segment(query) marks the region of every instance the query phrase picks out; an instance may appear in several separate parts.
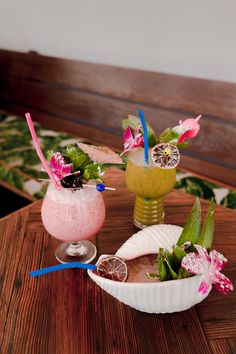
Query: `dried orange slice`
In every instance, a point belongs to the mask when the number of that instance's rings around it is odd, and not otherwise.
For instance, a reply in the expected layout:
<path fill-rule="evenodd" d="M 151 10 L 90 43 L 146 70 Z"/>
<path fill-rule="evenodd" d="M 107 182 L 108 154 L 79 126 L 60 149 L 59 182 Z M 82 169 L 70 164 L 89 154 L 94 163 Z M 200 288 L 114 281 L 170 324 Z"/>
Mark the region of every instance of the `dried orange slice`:
<path fill-rule="evenodd" d="M 121 258 L 114 256 L 108 256 L 108 257 L 101 259 L 97 265 L 97 274 L 102 277 L 112 280 L 116 281 L 125 282 L 128 276 L 128 269 L 126 264 Z"/>
<path fill-rule="evenodd" d="M 180 158 L 180 154 L 178 149 L 175 145 L 167 143 L 162 143 L 155 146 L 154 146 L 151 152 L 151 157 L 155 166 L 165 169 L 169 169 L 174 168 L 179 164 Z"/>

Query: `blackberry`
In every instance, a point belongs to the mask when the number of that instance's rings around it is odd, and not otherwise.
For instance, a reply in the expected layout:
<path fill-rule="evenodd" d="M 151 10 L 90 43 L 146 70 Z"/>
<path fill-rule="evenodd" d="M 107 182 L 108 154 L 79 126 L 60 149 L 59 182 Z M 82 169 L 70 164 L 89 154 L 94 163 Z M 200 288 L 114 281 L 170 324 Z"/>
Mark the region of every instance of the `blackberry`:
<path fill-rule="evenodd" d="M 80 176 L 76 175 L 70 175 L 65 177 L 60 181 L 63 188 L 72 188 L 79 189 L 83 188 L 83 181 Z"/>

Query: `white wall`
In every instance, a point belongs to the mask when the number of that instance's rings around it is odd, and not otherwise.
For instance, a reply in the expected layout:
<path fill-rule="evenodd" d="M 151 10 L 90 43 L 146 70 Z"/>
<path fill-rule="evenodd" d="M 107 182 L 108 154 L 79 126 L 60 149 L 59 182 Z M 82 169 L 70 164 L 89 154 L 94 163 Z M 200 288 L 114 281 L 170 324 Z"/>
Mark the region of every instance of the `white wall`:
<path fill-rule="evenodd" d="M 149 70 L 236 82 L 236 0 L 63 0 L 0 0 L 0 48 L 22 51 L 35 50 L 43 54 L 54 56 L 116 65 L 120 66 L 140 68 Z"/>

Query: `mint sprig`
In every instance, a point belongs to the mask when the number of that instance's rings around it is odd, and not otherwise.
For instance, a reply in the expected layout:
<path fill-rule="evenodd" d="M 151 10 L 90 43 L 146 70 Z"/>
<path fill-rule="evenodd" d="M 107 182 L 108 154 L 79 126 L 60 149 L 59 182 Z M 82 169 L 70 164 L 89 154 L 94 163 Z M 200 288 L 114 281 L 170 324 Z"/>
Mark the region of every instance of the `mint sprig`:
<path fill-rule="evenodd" d="M 87 165 L 84 170 L 82 177 L 87 180 L 92 180 L 90 179 L 98 180 L 102 182 L 103 182 L 103 178 L 102 180 L 101 176 L 105 171 L 105 169 L 103 165 L 101 164 L 95 163 L 93 164 Z"/>
<path fill-rule="evenodd" d="M 92 163 L 92 162 L 88 156 L 88 155 L 83 152 L 77 145 L 73 144 L 67 146 L 65 154 L 70 160 L 70 161 L 73 165 L 73 172 L 77 171 L 79 169 L 82 173 L 87 165 Z"/>
<path fill-rule="evenodd" d="M 80 175 L 82 179 L 83 180 L 87 181 L 88 180 L 97 180 L 103 182 L 103 180 L 101 177 L 105 171 L 105 168 L 103 164 L 99 163 L 94 163 L 85 152 L 82 151 L 77 144 L 71 144 L 66 147 L 66 148 L 63 154 L 64 159 L 68 163 L 72 163 L 73 167 L 72 169 L 72 173 L 79 171 L 80 171 Z M 47 152 L 47 159 L 50 161 L 51 158 L 54 152 L 55 151 L 49 150 Z"/>

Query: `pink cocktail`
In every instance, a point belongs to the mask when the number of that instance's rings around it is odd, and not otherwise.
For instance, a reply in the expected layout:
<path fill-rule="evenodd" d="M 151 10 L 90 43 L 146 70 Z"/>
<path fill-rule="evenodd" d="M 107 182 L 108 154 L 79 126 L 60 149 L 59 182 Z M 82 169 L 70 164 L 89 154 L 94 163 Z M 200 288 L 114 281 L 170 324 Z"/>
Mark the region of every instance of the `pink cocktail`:
<path fill-rule="evenodd" d="M 97 252 L 95 246 L 89 241 L 87 239 L 95 235 L 102 227 L 105 217 L 105 206 L 102 194 L 93 188 L 85 186 L 81 189 L 74 189 L 66 188 L 56 189 L 51 183 L 49 186 L 43 202 L 41 211 L 43 223 L 47 231 L 54 237 L 65 242 L 60 245 L 56 251 L 56 258 L 62 263 L 73 261 L 88 263 L 95 258 Z"/>

